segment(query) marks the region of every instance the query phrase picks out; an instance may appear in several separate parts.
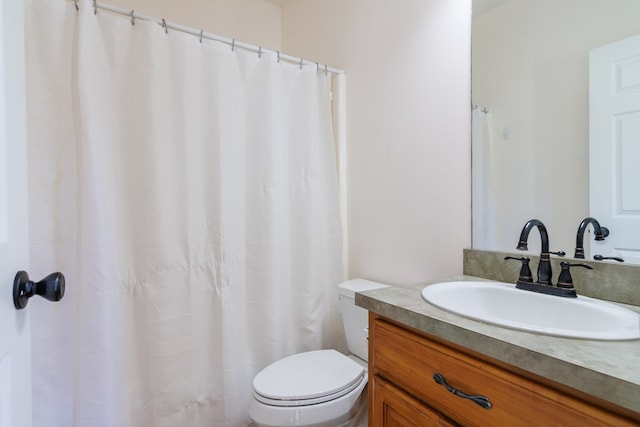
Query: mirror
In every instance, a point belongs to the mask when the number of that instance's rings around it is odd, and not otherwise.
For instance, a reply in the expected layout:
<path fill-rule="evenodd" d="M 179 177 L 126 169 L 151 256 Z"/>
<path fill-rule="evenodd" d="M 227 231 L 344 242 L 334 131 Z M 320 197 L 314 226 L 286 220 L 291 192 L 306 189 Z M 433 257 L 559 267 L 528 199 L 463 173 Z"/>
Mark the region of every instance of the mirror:
<path fill-rule="evenodd" d="M 584 218 L 590 216 L 589 195 L 589 50 L 640 33 L 640 0 L 473 0 L 472 55 L 472 101 L 474 105 L 472 138 L 473 176 L 473 248 L 514 252 L 521 228 L 529 218 L 537 218 L 544 222 L 549 233 L 551 251 L 565 251 L 569 257 L 573 257 L 578 226 Z M 535 231 L 529 238 L 529 252 L 538 254 L 540 239 Z M 593 245 L 593 230 L 590 225 L 584 238 L 587 258 L 591 259 L 588 244 Z M 611 239 L 617 231 L 611 227 Z"/>

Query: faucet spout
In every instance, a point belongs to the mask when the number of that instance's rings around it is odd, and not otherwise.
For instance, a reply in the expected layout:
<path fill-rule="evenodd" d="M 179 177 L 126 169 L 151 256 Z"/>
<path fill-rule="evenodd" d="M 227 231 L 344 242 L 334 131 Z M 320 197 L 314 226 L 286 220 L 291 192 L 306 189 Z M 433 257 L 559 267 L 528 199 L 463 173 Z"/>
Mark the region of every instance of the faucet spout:
<path fill-rule="evenodd" d="M 528 250 L 528 238 L 531 231 L 536 226 L 541 236 L 541 253 L 537 271 L 538 283 L 545 285 L 552 285 L 551 281 L 552 273 L 550 258 L 548 233 L 544 224 L 539 219 L 530 219 L 524 226 L 521 232 L 518 244 L 516 249 L 521 250 Z"/>
<path fill-rule="evenodd" d="M 588 217 L 583 219 L 578 228 L 576 239 L 575 258 L 583 259 L 585 258 L 584 249 L 584 235 L 588 225 L 591 223 L 594 231 L 595 240 L 600 241 L 604 240 L 609 235 L 609 231 L 606 227 L 602 227 L 596 219 L 592 217 Z"/>

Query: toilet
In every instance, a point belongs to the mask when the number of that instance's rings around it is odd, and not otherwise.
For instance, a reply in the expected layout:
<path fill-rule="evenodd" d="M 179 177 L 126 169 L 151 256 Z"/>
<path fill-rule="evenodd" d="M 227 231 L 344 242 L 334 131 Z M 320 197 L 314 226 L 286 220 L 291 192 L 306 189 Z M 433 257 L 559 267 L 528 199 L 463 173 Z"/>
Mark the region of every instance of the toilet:
<path fill-rule="evenodd" d="M 347 356 L 335 350 L 318 350 L 291 355 L 269 365 L 256 375 L 253 382 L 253 396 L 249 405 L 249 414 L 256 427 L 277 427 L 290 426 L 313 427 L 329 427 L 348 426 L 357 409 L 360 398 L 368 380 L 367 362 L 368 358 L 368 311 L 355 305 L 355 292 L 364 291 L 388 287 L 387 285 L 362 279 L 354 279 L 342 283 L 338 286 L 340 307 L 348 348 L 352 354 Z"/>

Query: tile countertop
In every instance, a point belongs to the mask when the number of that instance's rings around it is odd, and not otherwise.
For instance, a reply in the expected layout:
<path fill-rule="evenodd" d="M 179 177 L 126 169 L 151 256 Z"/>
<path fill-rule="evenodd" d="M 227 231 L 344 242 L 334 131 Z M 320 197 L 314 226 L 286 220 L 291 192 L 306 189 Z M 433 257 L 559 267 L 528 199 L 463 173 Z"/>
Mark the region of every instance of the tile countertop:
<path fill-rule="evenodd" d="M 356 294 L 356 305 L 398 322 L 524 370 L 599 398 L 640 414 L 640 340 L 622 341 L 602 341 L 565 338 L 534 334 L 490 325 L 453 314 L 431 305 L 421 297 L 423 287 L 436 282 L 429 282 L 409 287 L 393 287 L 364 292 Z M 487 280 L 469 276 L 458 276 L 444 281 L 467 280 Z"/>

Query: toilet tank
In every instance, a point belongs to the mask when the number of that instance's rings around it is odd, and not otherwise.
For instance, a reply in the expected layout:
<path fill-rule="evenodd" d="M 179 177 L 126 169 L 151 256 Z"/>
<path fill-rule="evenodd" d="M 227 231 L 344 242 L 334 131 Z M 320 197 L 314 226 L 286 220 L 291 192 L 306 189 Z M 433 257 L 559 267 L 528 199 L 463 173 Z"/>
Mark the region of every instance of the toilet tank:
<path fill-rule="evenodd" d="M 366 291 L 388 287 L 388 285 L 363 279 L 353 279 L 340 284 L 338 289 L 339 295 L 340 308 L 342 315 L 347 344 L 350 352 L 365 361 L 368 361 L 368 311 L 361 307 L 355 305 L 355 292 Z"/>

